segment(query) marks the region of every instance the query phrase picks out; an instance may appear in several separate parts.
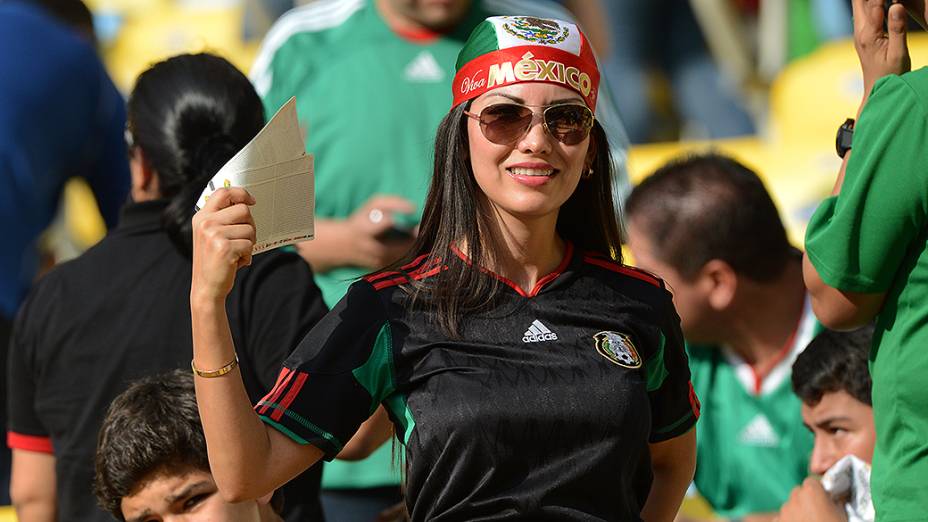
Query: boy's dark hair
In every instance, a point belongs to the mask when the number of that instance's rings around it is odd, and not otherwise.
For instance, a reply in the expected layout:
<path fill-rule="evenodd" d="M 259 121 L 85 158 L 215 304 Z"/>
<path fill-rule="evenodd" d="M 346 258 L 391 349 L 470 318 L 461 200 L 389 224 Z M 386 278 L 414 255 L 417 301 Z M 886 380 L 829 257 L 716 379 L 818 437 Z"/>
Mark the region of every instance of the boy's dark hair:
<path fill-rule="evenodd" d="M 794 392 L 805 403 L 812 406 L 816 405 L 826 393 L 844 391 L 860 402 L 871 405 L 871 378 L 868 366 L 869 355 L 874 327 L 870 325 L 850 332 L 842 332 L 826 330 L 817 335 L 797 358 L 792 367 L 792 383 Z"/>
<path fill-rule="evenodd" d="M 629 221 L 644 227 L 659 259 L 674 268 L 685 278 L 694 278 L 705 264 L 714 259 L 725 261 L 738 273 L 756 281 L 771 281 L 782 273 L 795 250 L 790 244 L 776 207 L 764 185 L 755 172 L 731 158 L 714 153 L 683 156 L 667 163 L 632 190 L 625 207 Z"/>
<path fill-rule="evenodd" d="M 176 370 L 167 374 L 143 378 L 132 385 L 111 403 L 99 434 L 95 460 L 95 493 L 101 506 L 120 520 L 124 520 L 121 509 L 122 498 L 131 494 L 156 472 L 172 473 L 190 470 L 210 471 L 205 441 L 197 408 L 192 375 L 188 371 Z"/>
<path fill-rule="evenodd" d="M 111 403 L 99 433 L 95 459 L 95 474 L 94 491 L 100 505 L 120 521 L 124 521 L 121 506 L 123 497 L 133 494 L 149 480 L 160 474 L 180 474 L 193 470 L 210 472 L 205 439 L 198 414 L 193 377 L 189 371 L 176 370 L 170 373 L 143 378 L 132 385 Z M 273 507 L 279 512 L 283 501 L 279 490 L 272 500 Z"/>

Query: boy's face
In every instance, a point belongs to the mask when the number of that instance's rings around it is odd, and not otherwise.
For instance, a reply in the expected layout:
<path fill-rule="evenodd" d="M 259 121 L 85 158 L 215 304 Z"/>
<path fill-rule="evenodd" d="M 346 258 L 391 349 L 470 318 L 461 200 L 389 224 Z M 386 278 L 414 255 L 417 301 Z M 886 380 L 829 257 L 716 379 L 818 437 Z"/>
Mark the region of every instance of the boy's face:
<path fill-rule="evenodd" d="M 810 471 L 814 474 L 822 475 L 842 457 L 851 454 L 869 464 L 872 460 L 876 436 L 871 406 L 857 400 L 842 390 L 824 394 L 818 404 L 813 406 L 803 403 L 801 407 L 801 414 L 805 425 L 814 434 L 814 447 L 810 463 Z"/>
<path fill-rule="evenodd" d="M 124 517 L 127 522 L 195 521 L 199 522 L 216 521 L 256 522 L 261 520 L 257 501 L 252 501 L 232 504 L 223 500 L 210 473 L 199 470 L 192 470 L 183 474 L 168 474 L 160 473 L 146 481 L 141 489 L 122 499 L 121 508 Z"/>

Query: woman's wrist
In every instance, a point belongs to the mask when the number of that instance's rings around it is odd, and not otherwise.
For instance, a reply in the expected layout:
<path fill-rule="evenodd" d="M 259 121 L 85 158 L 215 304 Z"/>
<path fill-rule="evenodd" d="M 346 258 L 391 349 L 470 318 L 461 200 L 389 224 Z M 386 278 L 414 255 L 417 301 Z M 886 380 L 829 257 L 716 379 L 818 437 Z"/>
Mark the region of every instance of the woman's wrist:
<path fill-rule="evenodd" d="M 190 300 L 191 311 L 194 313 L 202 313 L 206 314 L 215 312 L 221 310 L 224 312 L 225 306 L 225 296 L 216 294 L 216 293 L 203 290 L 197 290 L 195 287 L 191 289 Z"/>

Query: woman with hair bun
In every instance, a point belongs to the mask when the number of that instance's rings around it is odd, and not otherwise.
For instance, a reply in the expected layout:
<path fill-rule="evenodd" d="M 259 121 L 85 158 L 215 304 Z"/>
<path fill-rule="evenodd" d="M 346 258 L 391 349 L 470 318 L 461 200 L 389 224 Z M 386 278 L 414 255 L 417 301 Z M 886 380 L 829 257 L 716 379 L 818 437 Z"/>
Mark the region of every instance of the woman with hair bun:
<path fill-rule="evenodd" d="M 111 518 L 96 506 L 90 486 L 93 481 L 93 456 L 98 431 L 109 403 L 137 378 L 189 366 L 192 353 L 189 302 L 191 271 L 191 219 L 197 197 L 217 170 L 258 133 L 264 124 L 263 106 L 247 78 L 225 59 L 207 54 L 177 56 L 156 64 L 141 74 L 128 102 L 127 138 L 131 176 L 131 201 L 125 206 L 117 228 L 82 256 L 53 270 L 34 287 L 15 323 L 11 347 L 10 390 L 11 418 L 9 439 L 14 450 L 13 496 L 23 520 L 46 520 L 38 512 L 60 520 L 103 521 Z M 256 401 L 274 382 L 280 365 L 291 349 L 327 311 L 308 265 L 297 255 L 279 250 L 256 256 L 251 266 L 238 272 L 235 287 L 224 304 L 238 353 L 245 390 Z M 287 520 L 322 520 L 318 494 L 320 470 L 317 466 L 285 489 Z"/>
<path fill-rule="evenodd" d="M 222 301 L 233 286 L 236 267 L 249 264 L 254 235 L 249 210 L 255 199 L 242 189 L 219 190 L 194 218 L 194 267 L 191 294 L 196 392 L 213 474 L 222 493 L 234 501 L 260 497 L 320 459 L 332 459 L 382 403 L 406 452 L 407 504 L 412 521 L 569 520 L 673 520 L 694 471 L 697 402 L 692 391 L 679 323 L 670 294 L 658 278 L 621 264 L 619 225 L 612 198 L 612 169 L 605 134 L 594 117 L 599 73 L 587 40 L 574 24 L 556 20 L 516 16 L 490 18 L 478 25 L 459 54 L 452 107 L 437 131 L 433 177 L 416 243 L 405 261 L 360 280 L 288 357 L 277 383 L 253 410 L 236 371 L 221 372 L 235 358 Z"/>

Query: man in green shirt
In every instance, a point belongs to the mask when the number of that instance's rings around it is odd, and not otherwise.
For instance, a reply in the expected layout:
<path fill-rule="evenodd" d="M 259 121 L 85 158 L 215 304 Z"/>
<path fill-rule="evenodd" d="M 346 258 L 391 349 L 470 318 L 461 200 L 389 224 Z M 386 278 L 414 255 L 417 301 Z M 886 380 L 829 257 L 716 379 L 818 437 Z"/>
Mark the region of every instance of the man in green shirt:
<path fill-rule="evenodd" d="M 296 96 L 299 117 L 306 132 L 307 150 L 315 155 L 316 209 L 315 240 L 299 245 L 300 254 L 311 263 L 326 302 L 333 307 L 354 280 L 397 259 L 410 247 L 430 180 L 435 132 L 452 101 L 451 87 L 457 55 L 473 27 L 491 15 L 523 14 L 568 20 L 571 15 L 553 2 L 537 0 L 455 0 L 448 2 L 410 2 L 406 0 L 319 0 L 285 14 L 268 33 L 250 75 L 270 115 L 292 96 Z M 393 461 L 389 443 L 362 462 L 352 463 L 335 461 L 326 465 L 322 486 L 344 498 L 364 490 L 371 494 L 398 491 L 402 466 Z M 623 196 L 628 192 L 624 165 L 628 142 L 604 82 L 595 115 L 606 131 L 622 184 L 614 193 Z M 323 499 L 328 509 L 335 495 Z M 348 502 L 358 505 L 356 496 Z"/>
<path fill-rule="evenodd" d="M 629 246 L 636 264 L 663 277 L 672 291 L 688 347 L 693 386 L 703 406 L 697 429 L 697 454 L 696 487 L 719 516 L 768 521 L 806 475 L 813 439 L 801 422 L 800 404 L 790 387 L 790 366 L 819 328 L 806 297 L 799 252 L 790 245 L 775 205 L 755 172 L 729 158 L 710 154 L 681 158 L 662 167 L 633 190 L 626 204 L 629 228 Z"/>
<path fill-rule="evenodd" d="M 876 318 L 876 329 L 870 355 L 873 408 L 877 437 L 872 474 L 872 493 L 878 522 L 924 521 L 928 513 L 928 388 L 924 383 L 928 370 L 928 177 L 923 167 L 928 135 L 928 68 L 911 71 L 905 36 L 905 11 L 902 5 L 893 5 L 886 14 L 880 0 L 854 0 L 855 42 L 863 71 L 864 94 L 853 138 L 853 153 L 847 152 L 832 195 L 818 208 L 807 229 L 804 277 L 812 295 L 815 313 L 826 326 L 836 329 L 854 328 Z M 924 27 L 926 5 L 924 0 L 903 2 Z M 882 29 L 888 13 L 888 34 Z"/>

